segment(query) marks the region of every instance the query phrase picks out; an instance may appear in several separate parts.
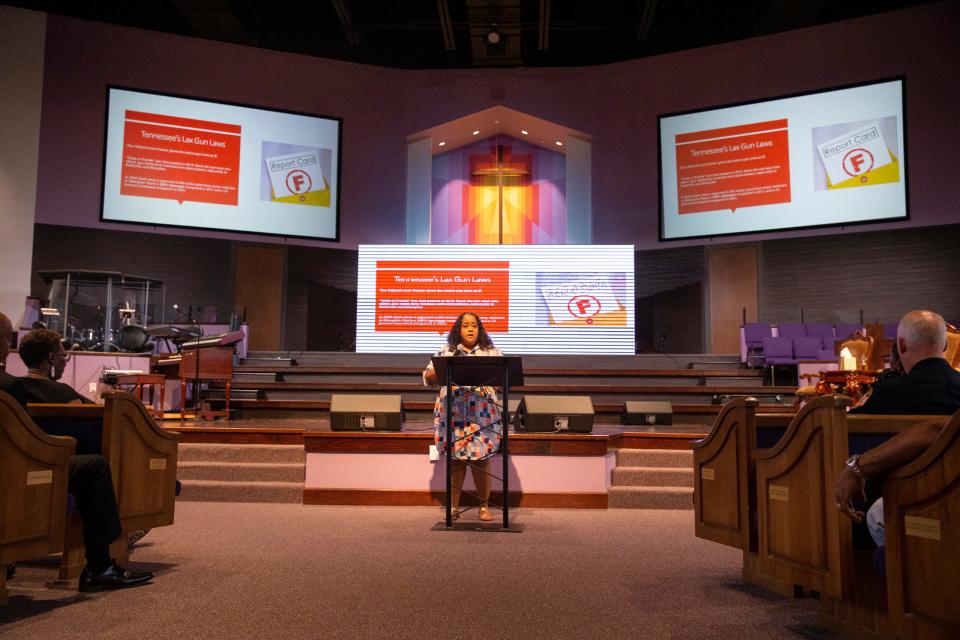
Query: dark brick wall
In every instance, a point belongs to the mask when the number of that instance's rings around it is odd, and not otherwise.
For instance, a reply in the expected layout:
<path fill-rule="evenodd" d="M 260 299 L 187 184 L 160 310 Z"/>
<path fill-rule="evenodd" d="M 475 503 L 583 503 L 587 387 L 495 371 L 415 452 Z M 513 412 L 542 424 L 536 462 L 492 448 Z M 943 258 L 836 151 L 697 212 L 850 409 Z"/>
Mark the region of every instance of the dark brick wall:
<path fill-rule="evenodd" d="M 682 248 L 641 251 L 635 252 L 635 285 L 637 298 L 642 298 L 697 282 L 703 282 L 705 278 L 706 261 L 703 247 L 686 247 Z"/>
<path fill-rule="evenodd" d="M 311 350 L 353 350 L 356 331 L 356 287 L 358 252 L 354 250 L 343 250 L 291 246 L 288 251 L 287 264 L 287 291 L 285 315 L 284 349 L 292 351 Z"/>
<path fill-rule="evenodd" d="M 636 349 L 638 353 L 657 352 L 661 351 L 673 353 L 700 353 L 704 351 L 704 307 L 705 253 L 701 246 L 635 252 L 636 322 Z"/>
<path fill-rule="evenodd" d="M 165 235 L 136 232 L 94 230 L 54 225 L 36 224 L 33 251 L 33 274 L 30 294 L 46 300 L 50 288 L 35 274 L 42 270 L 75 269 L 113 271 L 163 279 L 166 287 L 166 317 L 168 322 L 173 320 L 172 304 L 177 303 L 185 310 L 188 305 L 216 308 L 220 322 L 227 322 L 233 309 L 233 253 L 231 241 L 184 236 Z"/>
<path fill-rule="evenodd" d="M 799 321 L 802 307 L 806 322 L 858 322 L 861 308 L 866 322 L 898 320 L 907 311 L 917 308 L 930 308 L 944 315 L 948 321 L 960 321 L 960 285 L 957 280 L 960 269 L 960 224 L 941 227 L 834 235 L 763 242 L 761 246 L 760 320 L 771 322 Z"/>

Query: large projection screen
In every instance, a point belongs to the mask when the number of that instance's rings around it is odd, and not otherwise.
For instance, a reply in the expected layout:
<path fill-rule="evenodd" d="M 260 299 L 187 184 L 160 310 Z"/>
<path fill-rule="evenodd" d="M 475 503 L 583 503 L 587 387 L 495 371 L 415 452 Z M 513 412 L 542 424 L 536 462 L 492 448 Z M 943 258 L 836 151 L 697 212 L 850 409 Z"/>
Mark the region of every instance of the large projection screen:
<path fill-rule="evenodd" d="M 443 345 L 450 327 L 462 311 L 477 312 L 497 347 L 509 354 L 634 354 L 634 249 L 632 245 L 543 245 L 361 245 L 359 249 L 356 351 L 366 353 L 433 353 Z"/>
<path fill-rule="evenodd" d="M 661 221 L 660 239 L 668 240 L 902 219 L 908 217 L 905 152 L 903 79 L 892 80 L 746 104 L 659 117 Z"/>
<path fill-rule="evenodd" d="M 339 184 L 341 123 L 340 119 L 257 108 L 119 88 L 108 87 L 101 220 L 106 221 L 220 230 L 330 240 L 338 240 Z"/>

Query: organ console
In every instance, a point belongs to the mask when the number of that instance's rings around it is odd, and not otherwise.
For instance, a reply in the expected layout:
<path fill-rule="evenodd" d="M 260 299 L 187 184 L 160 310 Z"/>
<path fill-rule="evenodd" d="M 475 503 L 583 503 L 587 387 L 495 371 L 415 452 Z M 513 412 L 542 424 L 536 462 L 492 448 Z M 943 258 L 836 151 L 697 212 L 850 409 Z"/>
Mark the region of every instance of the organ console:
<path fill-rule="evenodd" d="M 177 376 L 181 383 L 181 422 L 189 415 L 209 419 L 222 416 L 229 421 L 230 399 L 230 388 L 233 371 L 234 345 L 242 341 L 244 336 L 242 330 L 192 338 L 179 344 L 180 353 L 154 359 L 154 369 L 171 371 L 175 365 L 178 369 Z M 223 411 L 203 410 L 199 402 L 199 390 L 202 382 L 221 381 L 225 383 L 225 405 Z M 193 409 L 188 409 L 187 395 L 188 382 L 192 390 Z"/>

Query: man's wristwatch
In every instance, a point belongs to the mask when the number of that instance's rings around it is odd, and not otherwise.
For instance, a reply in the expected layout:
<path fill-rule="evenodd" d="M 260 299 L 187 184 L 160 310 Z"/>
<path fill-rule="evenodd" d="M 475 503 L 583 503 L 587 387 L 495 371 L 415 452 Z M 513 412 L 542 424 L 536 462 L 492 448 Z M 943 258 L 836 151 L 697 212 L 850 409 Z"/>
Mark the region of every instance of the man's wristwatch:
<path fill-rule="evenodd" d="M 866 474 L 864 474 L 859 465 L 860 454 L 856 454 L 851 456 L 846 460 L 845 464 L 848 469 L 857 477 L 864 480 L 866 479 Z"/>

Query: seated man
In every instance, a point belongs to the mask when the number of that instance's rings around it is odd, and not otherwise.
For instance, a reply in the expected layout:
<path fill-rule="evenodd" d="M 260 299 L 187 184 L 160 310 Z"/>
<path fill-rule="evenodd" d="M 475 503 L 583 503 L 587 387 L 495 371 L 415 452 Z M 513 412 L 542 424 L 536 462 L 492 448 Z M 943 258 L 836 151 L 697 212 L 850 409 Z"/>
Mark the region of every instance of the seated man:
<path fill-rule="evenodd" d="M 79 588 L 84 592 L 130 587 L 148 582 L 154 576 L 148 572 L 133 572 L 118 566 L 109 556 L 109 545 L 122 534 L 109 463 L 102 455 L 80 455 L 71 457 L 68 473 L 68 491 L 75 497 L 78 510 L 82 520 L 87 564 L 80 577 Z M 62 373 L 67 357 L 60 342 L 59 335 L 45 329 L 33 330 L 21 341 L 20 354 L 30 372 L 27 377 L 16 379 L 6 390 L 24 405 L 28 402 L 80 402 L 82 397 L 67 385 L 55 381 Z M 12 329 L 5 331 L 4 319 L 9 326 L 9 320 L 3 315 L 0 319 L 0 364 L 5 365 L 8 354 Z"/>
<path fill-rule="evenodd" d="M 850 413 L 863 414 L 913 414 L 950 415 L 960 408 L 960 373 L 953 369 L 943 356 L 946 343 L 946 324 L 941 316 L 931 311 L 918 310 L 906 314 L 898 326 L 897 344 L 904 375 L 889 377 L 876 383 L 869 399 Z"/>
<path fill-rule="evenodd" d="M 65 350 L 58 333 L 45 329 L 37 329 L 29 332 L 20 342 L 18 350 L 21 359 L 28 368 L 27 374 L 8 386 L 6 391 L 23 405 L 30 403 L 88 403 L 92 402 L 67 385 L 58 381 L 71 357 Z"/>
<path fill-rule="evenodd" d="M 866 501 L 865 487 L 867 479 L 878 477 L 919 457 L 935 440 L 945 425 L 937 422 L 923 422 L 914 425 L 897 434 L 889 440 L 860 455 L 850 456 L 837 481 L 835 490 L 838 509 L 856 522 L 861 522 L 864 514 L 855 508 L 853 500 L 858 498 L 862 503 Z M 880 498 L 874 502 L 867 512 L 867 525 L 871 535 L 878 546 L 884 544 L 883 500 Z"/>
<path fill-rule="evenodd" d="M 887 378 L 876 384 L 869 399 L 850 413 L 863 414 L 913 414 L 950 415 L 960 409 L 960 373 L 952 369 L 943 354 L 946 344 L 946 325 L 942 317 L 933 312 L 919 310 L 908 313 L 900 322 L 897 333 L 897 345 L 904 374 Z M 853 499 L 858 497 L 866 502 L 865 487 L 866 479 L 881 475 L 918 457 L 935 440 L 943 425 L 923 422 L 913 426 L 864 454 L 851 456 L 837 481 L 836 489 L 837 505 L 842 512 L 859 523 L 864 514 L 854 508 Z M 867 525 L 877 545 L 883 544 L 883 502 L 878 498 L 867 512 Z"/>

